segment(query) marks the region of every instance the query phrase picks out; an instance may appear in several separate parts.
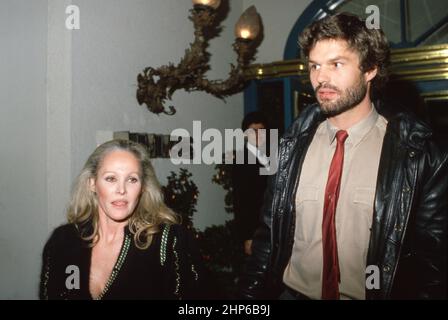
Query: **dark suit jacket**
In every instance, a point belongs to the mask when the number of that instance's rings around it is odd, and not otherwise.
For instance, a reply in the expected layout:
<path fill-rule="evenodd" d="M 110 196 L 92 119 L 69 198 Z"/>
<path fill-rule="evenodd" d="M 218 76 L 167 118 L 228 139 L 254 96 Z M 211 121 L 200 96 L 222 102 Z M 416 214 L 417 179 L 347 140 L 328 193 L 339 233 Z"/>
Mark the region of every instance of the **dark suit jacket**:
<path fill-rule="evenodd" d="M 249 164 L 249 151 L 245 145 L 244 150 L 237 151 L 235 155 L 243 153 L 244 159 L 244 164 L 234 164 L 232 168 L 233 194 L 234 204 L 234 212 L 237 235 L 240 241 L 252 239 L 254 233 L 258 225 L 260 218 L 260 212 L 263 201 L 263 197 L 267 182 L 267 175 L 260 175 L 260 169 L 262 166 L 257 159 L 253 156 L 256 160 L 256 164 Z"/>

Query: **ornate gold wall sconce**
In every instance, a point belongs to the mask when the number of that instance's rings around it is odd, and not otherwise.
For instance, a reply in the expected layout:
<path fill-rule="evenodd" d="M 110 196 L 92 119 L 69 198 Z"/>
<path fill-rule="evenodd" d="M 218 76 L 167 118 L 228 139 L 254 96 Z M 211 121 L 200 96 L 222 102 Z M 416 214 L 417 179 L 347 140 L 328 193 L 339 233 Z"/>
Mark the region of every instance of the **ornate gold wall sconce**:
<path fill-rule="evenodd" d="M 213 36 L 213 32 L 207 32 L 216 27 L 217 10 L 222 0 L 192 0 L 194 6 L 191 10 L 189 19 L 193 21 L 195 40 L 186 51 L 184 56 L 176 67 L 173 63 L 156 68 L 148 67 L 137 77 L 138 83 L 137 98 L 139 105 L 146 104 L 148 110 L 156 114 L 164 113 L 172 116 L 176 111 L 173 106 L 169 106 L 169 111 L 164 106 L 166 100 L 171 100 L 173 93 L 180 88 L 188 92 L 193 91 L 204 91 L 222 99 L 243 89 L 245 83 L 244 70 L 254 57 L 255 52 L 258 45 L 256 41 L 261 29 L 261 20 L 254 6 L 247 9 L 241 16 L 235 27 L 236 38 L 233 47 L 238 56 L 236 68 L 232 63 L 230 73 L 228 78 L 224 80 L 208 80 L 204 74 L 210 69 L 209 62 L 210 54 L 206 51 L 209 41 Z"/>

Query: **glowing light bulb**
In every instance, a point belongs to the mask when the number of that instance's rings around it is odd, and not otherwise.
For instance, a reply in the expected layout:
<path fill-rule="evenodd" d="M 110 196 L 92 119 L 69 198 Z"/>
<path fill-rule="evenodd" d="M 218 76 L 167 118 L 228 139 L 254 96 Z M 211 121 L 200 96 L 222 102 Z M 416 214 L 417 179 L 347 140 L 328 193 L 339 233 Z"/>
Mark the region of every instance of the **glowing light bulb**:
<path fill-rule="evenodd" d="M 248 30 L 241 30 L 240 34 L 241 38 L 246 39 L 248 39 L 250 36 L 250 31 Z"/>

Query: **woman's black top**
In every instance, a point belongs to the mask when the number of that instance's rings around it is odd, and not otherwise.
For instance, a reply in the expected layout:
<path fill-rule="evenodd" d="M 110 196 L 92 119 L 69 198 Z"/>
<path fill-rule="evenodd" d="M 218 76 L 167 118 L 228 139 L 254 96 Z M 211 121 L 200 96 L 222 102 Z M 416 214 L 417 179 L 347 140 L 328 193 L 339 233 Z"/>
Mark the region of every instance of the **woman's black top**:
<path fill-rule="evenodd" d="M 202 277 L 203 269 L 199 253 L 190 232 L 180 225 L 163 225 L 160 232 L 155 235 L 149 248 L 142 250 L 135 246 L 133 235 L 127 227 L 119 255 L 105 288 L 98 299 L 192 299 L 203 298 L 203 281 Z M 45 246 L 43 254 L 43 263 L 40 286 L 40 299 L 77 299 L 88 300 L 92 299 L 89 289 L 89 278 L 92 249 L 86 241 L 82 240 L 78 228 L 73 223 L 56 228 Z"/>

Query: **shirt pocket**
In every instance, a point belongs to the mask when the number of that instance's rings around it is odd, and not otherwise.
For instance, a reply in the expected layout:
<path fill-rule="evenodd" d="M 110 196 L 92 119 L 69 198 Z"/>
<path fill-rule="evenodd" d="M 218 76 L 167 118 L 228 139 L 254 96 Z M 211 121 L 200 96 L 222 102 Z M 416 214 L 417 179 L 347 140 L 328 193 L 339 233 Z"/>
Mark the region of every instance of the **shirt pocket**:
<path fill-rule="evenodd" d="M 317 201 L 318 199 L 318 190 L 317 186 L 301 186 L 298 190 L 296 196 L 296 204 L 299 205 L 306 201 Z"/>
<path fill-rule="evenodd" d="M 375 193 L 375 189 L 374 188 L 364 187 L 355 187 L 355 190 L 353 198 L 353 202 L 358 205 L 364 205 L 372 208 L 373 211 L 373 205 Z"/>
<path fill-rule="evenodd" d="M 357 229 L 358 237 L 357 244 L 367 250 L 368 244 L 370 237 L 370 232 L 373 219 L 373 213 L 375 192 L 375 188 L 365 187 L 355 187 L 354 192 L 352 198 L 354 212 L 354 216 L 350 219 L 353 224 L 350 229 L 350 232 L 355 232 Z"/>
<path fill-rule="evenodd" d="M 319 223 L 319 216 L 320 208 L 318 204 L 318 192 L 319 190 L 317 186 L 311 186 L 300 186 L 297 191 L 296 200 L 296 223 L 295 240 L 308 242 L 312 240 L 316 232 L 317 228 L 322 228 L 318 225 L 321 224 L 321 219 Z"/>

